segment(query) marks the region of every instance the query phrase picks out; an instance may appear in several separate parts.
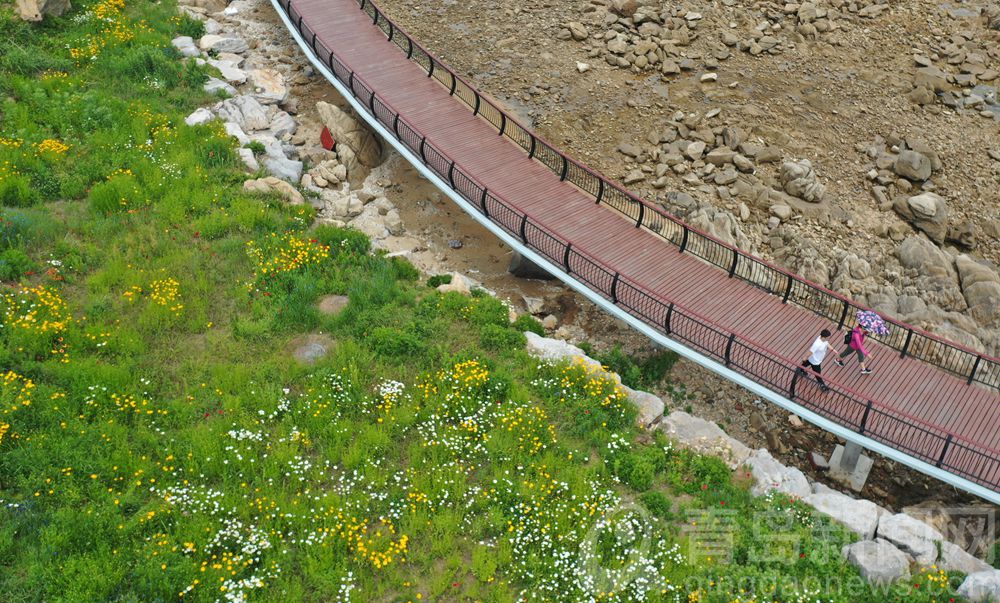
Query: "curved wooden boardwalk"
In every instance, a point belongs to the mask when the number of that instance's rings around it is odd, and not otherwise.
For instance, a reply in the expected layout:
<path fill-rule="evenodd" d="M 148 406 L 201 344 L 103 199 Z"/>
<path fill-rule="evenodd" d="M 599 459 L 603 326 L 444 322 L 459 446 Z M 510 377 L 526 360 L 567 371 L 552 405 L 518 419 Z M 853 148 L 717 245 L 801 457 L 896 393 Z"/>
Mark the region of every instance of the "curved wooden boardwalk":
<path fill-rule="evenodd" d="M 677 247 L 678 230 L 666 235 L 637 224 L 563 178 L 550 157 L 540 157 L 531 138 L 531 159 L 526 146 L 499 134 L 497 125 L 470 111 L 470 100 L 435 77 L 428 77 L 428 67 L 406 57 L 414 46 L 397 27 L 388 27 L 396 42 L 387 42 L 385 16 L 381 28 L 373 24 L 373 8 L 363 9 L 356 0 L 278 0 L 315 54 L 337 74 L 390 130 L 395 129 L 401 139 L 469 200 L 480 205 L 506 230 L 528 241 L 525 224 L 547 236 L 540 239 L 558 249 L 546 255 L 601 294 L 635 313 L 641 306 L 646 324 L 668 325 L 670 337 L 721 360 L 790 399 L 893 448 L 997 492 L 1000 485 L 1000 394 L 995 386 L 970 385 L 968 379 L 890 347 L 872 341 L 872 375 L 860 375 L 856 361 L 841 369 L 827 359 L 823 376 L 835 391 L 823 394 L 812 379 L 795 378 L 793 366 L 805 356 L 809 345 L 823 327 L 836 331 L 831 341 L 842 350 L 843 333 L 838 322 L 792 303 L 746 279 L 732 278 L 737 259 L 729 272 Z"/>

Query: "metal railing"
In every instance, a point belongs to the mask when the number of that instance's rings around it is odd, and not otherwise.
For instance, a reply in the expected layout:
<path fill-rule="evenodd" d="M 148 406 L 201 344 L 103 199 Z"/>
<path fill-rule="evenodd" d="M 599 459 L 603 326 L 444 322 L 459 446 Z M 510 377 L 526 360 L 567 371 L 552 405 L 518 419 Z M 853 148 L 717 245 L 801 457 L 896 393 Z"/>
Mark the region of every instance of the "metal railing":
<path fill-rule="evenodd" d="M 831 391 L 822 393 L 814 381 L 806 378 L 795 362 L 688 309 L 662 299 L 550 231 L 508 201 L 495 195 L 406 121 L 324 45 L 287 0 L 279 2 L 314 54 L 371 114 L 434 173 L 496 225 L 600 295 L 657 330 L 754 381 L 851 430 L 970 481 L 997 490 L 1000 486 L 1000 452 L 881 404 L 830 381 Z M 684 252 L 691 253 L 741 279 L 844 326 L 863 307 L 688 226 L 679 219 L 645 203 L 616 184 L 572 160 L 519 124 L 421 47 L 368 0 L 358 2 L 391 41 L 466 104 L 553 172 L 633 220 L 637 227 L 648 227 Z M 900 332 L 878 340 L 906 354 L 932 362 L 942 352 L 970 356 L 961 360 L 964 372 L 938 364 L 949 371 L 994 388 L 1000 387 L 996 359 L 981 356 L 891 320 Z"/>

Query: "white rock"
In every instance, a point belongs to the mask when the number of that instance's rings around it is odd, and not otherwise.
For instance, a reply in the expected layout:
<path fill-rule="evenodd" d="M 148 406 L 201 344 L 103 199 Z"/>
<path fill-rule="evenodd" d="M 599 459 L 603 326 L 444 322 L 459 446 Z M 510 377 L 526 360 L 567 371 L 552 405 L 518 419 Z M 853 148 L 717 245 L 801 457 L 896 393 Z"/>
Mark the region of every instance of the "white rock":
<path fill-rule="evenodd" d="M 352 220 L 349 224 L 369 237 L 372 241 L 379 241 L 384 239 L 389 236 L 389 232 L 385 225 L 383 218 L 373 206 L 366 206 L 358 216 Z"/>
<path fill-rule="evenodd" d="M 256 158 L 251 150 L 247 148 L 239 148 L 237 151 L 240 158 L 249 171 L 255 172 L 261 168 Z"/>
<path fill-rule="evenodd" d="M 254 180 L 248 180 L 244 182 L 243 189 L 246 192 L 260 194 L 277 194 L 293 205 L 299 205 L 304 203 L 304 199 L 301 194 L 289 183 L 272 176 Z"/>
<path fill-rule="evenodd" d="M 237 123 L 247 132 L 267 129 L 270 123 L 267 112 L 261 104 L 251 96 L 241 95 L 220 102 L 213 107 L 215 112 L 225 120 Z"/>
<path fill-rule="evenodd" d="M 659 397 L 651 393 L 632 389 L 623 385 L 622 387 L 626 390 L 628 399 L 638 410 L 637 422 L 643 427 L 647 427 L 662 416 L 665 408 L 663 400 Z"/>
<path fill-rule="evenodd" d="M 768 491 L 775 490 L 802 499 L 811 495 L 811 489 L 808 481 L 804 474 L 796 468 L 787 467 L 773 458 L 767 450 L 761 449 L 756 451 L 747 459 L 745 464 L 750 467 L 755 483 L 750 492 L 757 496 L 765 495 Z"/>
<path fill-rule="evenodd" d="M 974 573 L 967 576 L 959 588 L 957 592 L 960 596 L 964 597 L 975 603 L 983 603 L 987 602 L 996 603 L 1000 602 L 1000 570 L 994 569 Z"/>
<path fill-rule="evenodd" d="M 601 363 L 588 357 L 581 349 L 565 341 L 543 337 L 531 332 L 526 332 L 527 343 L 526 350 L 529 354 L 540 359 L 555 362 L 577 359 L 593 371 L 605 373 Z"/>
<path fill-rule="evenodd" d="M 703 74 L 700 78 L 700 81 L 704 83 L 713 82 L 718 82 L 718 74 L 713 72 Z"/>
<path fill-rule="evenodd" d="M 970 554 L 954 543 L 947 541 L 941 541 L 940 558 L 937 565 L 946 571 L 958 571 L 967 574 L 972 574 L 982 572 L 987 572 L 994 569 L 992 566 Z"/>
<path fill-rule="evenodd" d="M 199 108 L 184 119 L 185 123 L 190 126 L 202 125 L 216 118 L 215 115 L 209 110 L 205 108 Z"/>
<path fill-rule="evenodd" d="M 287 135 L 294 134 L 297 129 L 297 124 L 290 114 L 284 111 L 277 111 L 271 120 L 269 129 L 273 136 L 280 139 Z"/>
<path fill-rule="evenodd" d="M 887 585 L 910 576 L 909 561 L 906 555 L 887 541 L 880 539 L 876 541 L 867 540 L 845 546 L 842 550 L 842 554 L 847 561 L 859 569 L 859 573 L 870 583 L 881 585 Z"/>
<path fill-rule="evenodd" d="M 682 411 L 675 411 L 664 417 L 660 424 L 660 429 L 680 444 L 699 453 L 719 456 L 733 469 L 742 466 L 751 455 L 752 451 L 742 443 L 730 437 L 716 424 L 691 415 Z"/>
<path fill-rule="evenodd" d="M 224 127 L 227 133 L 231 136 L 237 139 L 240 145 L 245 145 L 251 142 L 249 138 L 238 124 L 234 122 L 225 122 Z"/>
<path fill-rule="evenodd" d="M 929 525 L 902 513 L 892 515 L 883 515 L 880 519 L 877 531 L 879 537 L 884 538 L 912 556 L 920 565 L 929 566 L 937 560 L 938 552 L 936 543 L 944 540 L 942 534 Z"/>
<path fill-rule="evenodd" d="M 184 57 L 194 57 L 199 56 L 200 52 L 193 39 L 188 36 L 180 36 L 173 39 L 171 43 Z"/>
<path fill-rule="evenodd" d="M 855 499 L 825 487 L 826 489 L 807 496 L 805 502 L 820 512 L 829 516 L 834 520 L 860 536 L 861 540 L 871 540 L 875 535 L 881 513 L 878 508 L 873 502 L 862 499 Z"/>
<path fill-rule="evenodd" d="M 211 94 L 215 94 L 222 92 L 229 96 L 234 96 L 237 94 L 237 90 L 229 84 L 217 78 L 209 77 L 205 84 L 203 86 L 203 90 Z"/>
<path fill-rule="evenodd" d="M 199 46 L 203 51 L 230 52 L 240 54 L 246 52 L 249 48 L 248 44 L 241 38 L 234 36 L 225 36 L 214 34 L 203 35 L 199 42 Z"/>
<path fill-rule="evenodd" d="M 255 89 L 254 96 L 265 104 L 281 103 L 288 98 L 288 90 L 284 82 L 283 76 L 277 71 L 273 69 L 253 69 L 248 72 L 249 81 Z"/>
<path fill-rule="evenodd" d="M 238 84 L 242 84 L 246 82 L 248 78 L 247 73 L 236 66 L 233 62 L 228 61 L 209 59 L 208 64 L 218 69 L 223 79 L 229 83 Z"/>
<path fill-rule="evenodd" d="M 274 157 L 269 155 L 263 162 L 269 173 L 275 176 L 291 182 L 298 182 L 301 178 L 303 167 L 303 162 L 292 160 L 285 157 Z"/>
<path fill-rule="evenodd" d="M 579 73 L 583 73 L 587 72 L 590 68 L 590 66 L 588 63 L 576 61 L 576 69 L 577 69 Z"/>

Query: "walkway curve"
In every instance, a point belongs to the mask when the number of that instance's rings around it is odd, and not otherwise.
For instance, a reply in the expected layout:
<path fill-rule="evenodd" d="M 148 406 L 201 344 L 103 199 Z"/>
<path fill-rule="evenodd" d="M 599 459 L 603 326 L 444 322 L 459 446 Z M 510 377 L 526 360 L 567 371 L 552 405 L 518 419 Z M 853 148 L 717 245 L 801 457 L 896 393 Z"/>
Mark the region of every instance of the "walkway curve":
<path fill-rule="evenodd" d="M 366 0 L 271 0 L 304 51 L 368 122 L 460 205 L 509 244 L 546 266 L 570 285 L 655 340 L 834 433 L 1000 504 L 1000 436 L 995 428 L 1000 417 L 1000 362 L 895 322 L 892 334 L 875 346 L 876 374 L 864 377 L 834 371 L 826 378 L 834 390 L 826 394 L 795 370 L 795 359 L 822 327 L 842 328 L 860 306 L 699 232 L 565 156 L 518 123 L 417 44 Z"/>

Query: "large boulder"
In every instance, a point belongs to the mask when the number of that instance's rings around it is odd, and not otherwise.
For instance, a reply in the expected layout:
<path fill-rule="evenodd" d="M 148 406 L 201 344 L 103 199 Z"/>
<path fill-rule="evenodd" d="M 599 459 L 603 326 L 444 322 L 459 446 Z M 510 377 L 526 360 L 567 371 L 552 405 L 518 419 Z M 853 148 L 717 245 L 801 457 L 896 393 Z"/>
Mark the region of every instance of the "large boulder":
<path fill-rule="evenodd" d="M 887 540 L 909 554 L 922 566 L 931 566 L 938 558 L 938 543 L 944 541 L 943 535 L 931 526 L 908 515 L 901 513 L 893 515 L 883 515 L 880 519 L 877 531 L 878 536 Z"/>
<path fill-rule="evenodd" d="M 37 22 L 42 20 L 44 16 L 49 15 L 57 17 L 70 10 L 71 6 L 70 0 L 17 0 L 16 5 L 18 11 L 21 18 L 27 21 Z"/>
<path fill-rule="evenodd" d="M 364 167 L 371 168 L 380 164 L 382 160 L 382 147 L 378 138 L 362 121 L 357 119 L 350 113 L 334 105 L 321 101 L 316 104 L 316 108 L 322 123 L 327 127 L 338 146 L 338 152 L 347 168 L 349 173 L 353 172 L 353 165 L 347 160 L 343 160 L 345 156 L 350 155 L 354 161 Z M 341 145 L 347 148 L 351 153 L 341 153 Z"/>
<path fill-rule="evenodd" d="M 995 569 L 987 563 L 975 557 L 957 545 L 951 542 L 941 541 L 940 558 L 937 563 L 940 568 L 946 571 L 958 571 L 967 574 L 971 574 Z"/>
<path fill-rule="evenodd" d="M 922 154 L 912 150 L 904 150 L 899 153 L 893 166 L 894 171 L 899 175 L 904 177 L 912 181 L 925 181 L 930 178 L 932 171 L 932 164 L 930 158 Z"/>
<path fill-rule="evenodd" d="M 1000 570 L 994 569 L 969 574 L 958 589 L 957 594 L 975 603 L 1000 603 Z"/>
<path fill-rule="evenodd" d="M 266 68 L 250 70 L 247 74 L 250 82 L 255 91 L 254 96 L 264 104 L 272 104 L 284 102 L 288 97 L 288 90 L 283 77 L 277 70 Z"/>
<path fill-rule="evenodd" d="M 566 360 L 580 362 L 592 371 L 606 374 L 600 362 L 589 358 L 583 350 L 565 341 L 543 337 L 531 332 L 524 332 L 527 339 L 526 351 L 533 356 L 545 360 L 557 362 Z M 617 381 L 621 381 L 615 376 Z"/>
<path fill-rule="evenodd" d="M 881 513 L 880 509 L 873 502 L 862 499 L 855 499 L 832 490 L 826 490 L 809 495 L 805 502 L 820 512 L 826 514 L 858 535 L 864 540 L 870 540 L 874 537 Z"/>
<path fill-rule="evenodd" d="M 964 254 L 956 257 L 955 264 L 958 270 L 962 291 L 968 305 L 970 314 L 982 325 L 995 328 L 1000 326 L 1000 274 L 988 265 L 977 261 Z"/>
<path fill-rule="evenodd" d="M 867 540 L 845 546 L 842 550 L 842 554 L 847 561 L 858 568 L 860 574 L 870 583 L 881 585 L 887 585 L 910 576 L 909 561 L 905 553 L 901 551 L 885 540 L 880 539 L 876 541 Z"/>
<path fill-rule="evenodd" d="M 664 417 L 660 424 L 660 429 L 666 434 L 675 440 L 682 446 L 703 454 L 708 454 L 721 457 L 733 469 L 743 465 L 753 452 L 742 443 L 726 434 L 717 424 L 689 414 L 682 411 L 675 411 Z"/>
<path fill-rule="evenodd" d="M 923 275 L 944 281 L 951 285 L 957 282 L 958 276 L 951 257 L 925 237 L 920 235 L 908 237 L 902 242 L 897 250 L 897 256 L 901 264 L 906 268 L 917 270 Z"/>
<path fill-rule="evenodd" d="M 214 112 L 224 120 L 237 123 L 245 132 L 250 132 L 267 129 L 270 125 L 270 119 L 266 108 L 250 95 L 241 95 L 217 103 L 213 108 Z"/>
<path fill-rule="evenodd" d="M 804 474 L 798 469 L 786 466 L 775 460 L 767 450 L 759 449 L 746 460 L 746 464 L 750 469 L 755 482 L 751 489 L 751 493 L 757 496 L 763 495 L 772 490 L 778 491 L 800 499 L 810 496 L 812 490 Z"/>
<path fill-rule="evenodd" d="M 242 38 L 235 36 L 212 34 L 201 36 L 199 43 L 200 49 L 207 52 L 212 51 L 219 53 L 228 53 L 241 54 L 249 51 L 249 46 L 246 41 Z"/>
<path fill-rule="evenodd" d="M 925 192 L 918 195 L 907 197 L 903 196 L 897 197 L 893 204 L 893 208 L 901 217 L 926 234 L 932 240 L 939 245 L 943 243 L 948 232 L 948 205 L 942 197 L 932 192 Z"/>
<path fill-rule="evenodd" d="M 780 172 L 780 181 L 785 192 L 792 196 L 813 203 L 818 203 L 824 200 L 826 190 L 824 185 L 819 182 L 811 163 L 809 160 L 789 161 L 782 164 Z"/>
<path fill-rule="evenodd" d="M 304 204 L 304 199 L 300 192 L 287 182 L 272 176 L 254 180 L 248 180 L 244 182 L 243 191 L 258 194 L 275 194 L 283 198 L 291 204 L 296 205 Z"/>
<path fill-rule="evenodd" d="M 638 410 L 637 423 L 644 427 L 648 427 L 662 416 L 665 408 L 665 405 L 662 399 L 654 394 L 648 392 L 632 389 L 623 385 L 622 386 L 626 391 L 628 399 Z"/>

